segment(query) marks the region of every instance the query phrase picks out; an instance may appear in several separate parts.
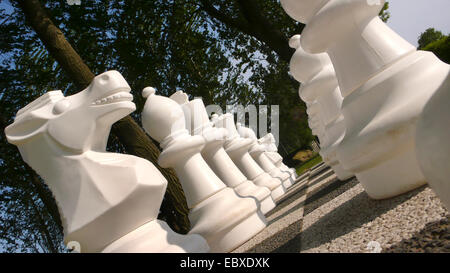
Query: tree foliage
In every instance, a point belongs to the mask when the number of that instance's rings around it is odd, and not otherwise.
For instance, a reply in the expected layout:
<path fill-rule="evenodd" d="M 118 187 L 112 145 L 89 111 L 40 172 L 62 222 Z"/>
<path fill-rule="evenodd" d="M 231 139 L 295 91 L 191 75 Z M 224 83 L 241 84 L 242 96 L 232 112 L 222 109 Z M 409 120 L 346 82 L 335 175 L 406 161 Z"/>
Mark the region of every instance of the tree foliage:
<path fill-rule="evenodd" d="M 419 36 L 418 41 L 418 45 L 419 43 L 418 49 L 432 52 L 443 61 L 450 64 L 450 35 L 445 35 L 440 31 L 436 30 L 433 28 L 428 28 Z"/>
<path fill-rule="evenodd" d="M 432 42 L 425 46 L 422 50 L 430 51 L 432 52 L 444 62 L 445 62 L 450 65 L 450 36 L 444 36 L 444 37 L 436 41 Z"/>
<path fill-rule="evenodd" d="M 286 154 L 300 148 L 306 148 L 313 138 L 307 124 L 305 106 L 298 97 L 298 85 L 288 73 L 288 62 L 294 50 L 288 47 L 288 40 L 292 35 L 301 33 L 304 25 L 296 22 L 286 15 L 278 1 L 272 0 L 193 0 L 158 0 L 150 1 L 116 0 L 107 1 L 93 0 L 83 0 L 80 5 L 68 5 L 65 0 L 42 1 L 52 20 L 92 72 L 97 75 L 112 68 L 122 73 L 131 86 L 137 109 L 131 116 L 139 123 L 144 100 L 140 94 L 145 86 L 154 86 L 161 95 L 169 95 L 179 89 L 184 90 L 193 97 L 202 97 L 206 104 L 217 104 L 221 106 L 236 104 L 263 104 L 280 106 L 280 153 Z M 16 111 L 46 92 L 52 90 L 61 90 L 67 95 L 80 91 L 80 81 L 66 71 L 48 50 L 37 33 L 31 28 L 17 2 L 3 0 L 0 6 L 0 28 L 2 35 L 0 39 L 0 121 L 3 128 L 12 122 Z M 58 212 L 51 193 L 40 178 L 21 159 L 16 147 L 7 143 L 3 132 L 0 137 L 0 251 L 54 252 L 65 251 L 62 241 L 63 236 Z M 167 215 L 176 208 L 170 207 L 171 200 L 165 199 L 160 217 L 177 230 L 177 214 Z M 124 153 L 128 151 L 116 134 L 111 134 L 107 150 Z M 385 21 L 389 18 L 387 4 L 379 16 Z"/>
<path fill-rule="evenodd" d="M 132 116 L 139 123 L 143 102 L 140 92 L 145 86 L 155 86 L 160 94 L 168 95 L 181 88 L 194 97 L 202 97 L 206 104 L 220 104 L 224 109 L 226 104 L 263 104 L 280 105 L 280 139 L 287 151 L 308 145 L 312 137 L 307 125 L 304 105 L 298 98 L 297 90 L 298 84 L 289 76 L 287 63 L 292 52 L 287 43 L 289 36 L 301 32 L 303 25 L 296 23 L 285 14 L 277 1 L 184 1 L 180 0 L 162 1 L 143 1 L 121 0 L 103 1 L 83 0 L 81 6 L 69 5 L 63 0 L 45 1 L 45 6 L 53 21 L 93 73 L 98 74 L 111 69 L 119 70 L 130 84 L 138 109 Z M 0 105 L 2 128 L 12 123 L 16 111 L 47 91 L 59 89 L 68 95 L 80 91 L 76 83 L 46 49 L 40 38 L 30 27 L 17 3 L 7 1 L 2 3 L 0 14 L 2 35 L 0 39 L 0 76 L 2 80 L 0 88 Z M 1 224 L 0 239 L 1 251 L 13 251 L 52 252 L 65 250 L 61 243 L 62 233 L 58 214 L 50 193 L 38 176 L 23 163 L 16 148 L 7 143 L 2 132 L 0 147 L 0 188 Z M 109 139 L 108 150 L 118 152 L 126 152 L 123 146 L 115 136 Z"/>
<path fill-rule="evenodd" d="M 421 34 L 418 39 L 418 49 L 422 49 L 426 47 L 427 45 L 431 43 L 439 40 L 445 37 L 441 31 L 438 31 L 433 28 L 428 28 L 422 33 Z"/>
<path fill-rule="evenodd" d="M 388 11 L 389 7 L 389 2 L 385 2 L 385 3 L 381 11 L 380 12 L 379 16 L 382 21 L 386 23 L 389 20 L 390 16 L 390 12 Z"/>

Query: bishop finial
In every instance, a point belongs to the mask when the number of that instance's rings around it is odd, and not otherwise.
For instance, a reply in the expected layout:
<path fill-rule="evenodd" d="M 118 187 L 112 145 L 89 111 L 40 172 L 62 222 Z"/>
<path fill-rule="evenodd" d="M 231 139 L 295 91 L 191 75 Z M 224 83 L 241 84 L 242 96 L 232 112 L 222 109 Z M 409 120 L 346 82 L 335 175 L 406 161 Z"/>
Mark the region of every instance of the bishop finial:
<path fill-rule="evenodd" d="M 144 98 L 148 98 L 150 96 L 155 94 L 156 93 L 156 89 L 152 87 L 147 87 L 143 89 L 142 94 L 142 95 Z"/>

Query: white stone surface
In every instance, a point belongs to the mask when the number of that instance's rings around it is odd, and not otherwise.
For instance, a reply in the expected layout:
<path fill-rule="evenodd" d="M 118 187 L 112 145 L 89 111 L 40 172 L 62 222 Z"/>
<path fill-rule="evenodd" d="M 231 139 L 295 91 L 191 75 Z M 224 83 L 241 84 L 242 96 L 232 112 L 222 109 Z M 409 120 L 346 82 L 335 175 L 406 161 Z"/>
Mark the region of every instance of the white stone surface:
<path fill-rule="evenodd" d="M 169 98 L 173 99 L 182 106 L 185 116 L 186 123 L 190 123 L 191 135 L 202 135 L 205 139 L 205 146 L 201 153 L 204 159 L 219 178 L 229 187 L 234 189 L 239 196 L 244 197 L 253 197 L 259 202 L 261 213 L 266 214 L 275 207 L 275 203 L 271 196 L 271 192 L 268 188 L 257 186 L 252 182 L 246 178 L 234 163 L 225 151 L 223 147 L 228 131 L 223 128 L 214 128 L 209 119 L 204 103 L 201 99 L 196 99 L 189 101 L 187 94 L 181 91 L 178 91 Z"/>
<path fill-rule="evenodd" d="M 296 80 L 303 83 L 299 90 L 299 94 L 302 100 L 308 103 L 309 106 L 307 112 L 310 116 L 309 124 L 315 134 L 319 137 L 321 149 L 320 153 L 325 163 L 333 169 L 340 180 L 346 180 L 355 175 L 344 169 L 337 156 L 337 149 L 345 134 L 345 127 L 344 118 L 341 112 L 342 98 L 333 66 L 327 54 L 310 54 L 304 51 L 301 46 L 301 39 L 300 35 L 295 35 L 289 40 L 289 45 L 296 50 L 290 62 L 290 72 Z"/>
<path fill-rule="evenodd" d="M 427 103 L 418 121 L 415 138 L 416 138 L 416 154 L 422 171 L 431 187 L 442 201 L 448 210 L 450 210 L 450 104 L 450 82 L 448 79 L 439 89 Z"/>
<path fill-rule="evenodd" d="M 135 110 L 129 85 L 118 71 L 109 71 L 95 77 L 91 84 L 84 90 L 72 96 L 64 97 L 61 91 L 50 91 L 23 108 L 17 114 L 14 122 L 4 130 L 9 142 L 17 146 L 25 162 L 31 166 L 45 181 L 54 195 L 61 215 L 66 243 L 72 241 L 78 242 L 82 252 L 207 252 L 209 248 L 205 240 L 199 235 L 180 235 L 173 232 L 164 222 L 156 220 L 167 185 L 167 181 L 149 161 L 133 156 L 106 152 L 107 139 L 112 124 Z M 138 235 L 139 243 L 134 242 Z"/>
<path fill-rule="evenodd" d="M 260 167 L 249 154 L 249 149 L 254 140 L 242 138 L 237 131 L 234 121 L 234 116 L 228 113 L 220 116 L 214 114 L 211 120 L 216 128 L 225 128 L 228 130 L 227 139 L 224 145 L 225 150 L 238 168 L 242 171 L 242 173 L 256 185 L 269 188 L 272 198 L 276 200 L 285 194 L 286 190 L 278 179 L 273 178 Z"/>
<path fill-rule="evenodd" d="M 245 242 L 258 233 L 266 226 L 265 218 L 258 208 L 257 201 L 253 198 L 242 198 L 237 195 L 234 190 L 228 187 L 218 178 L 205 161 L 200 153 L 205 145 L 205 138 L 199 135 L 191 136 L 186 129 L 185 118 L 182 107 L 174 100 L 166 97 L 155 95 L 155 90 L 149 87 L 144 89 L 143 96 L 147 98 L 142 115 L 143 127 L 152 138 L 159 142 L 163 150 L 158 161 L 160 166 L 165 168 L 173 167 L 183 188 L 188 206 L 190 210 L 189 217 L 192 228 L 190 233 L 199 234 L 206 238 L 212 252 L 229 252 Z"/>
<path fill-rule="evenodd" d="M 449 79 L 448 65 L 444 64 L 431 52 L 418 51 L 379 19 L 378 14 L 386 1 L 355 0 L 351 1 L 340 0 L 306 1 L 282 0 L 282 5 L 291 16 L 300 20 L 307 24 L 302 34 L 301 44 L 305 51 L 312 53 L 327 52 L 333 63 L 344 100 L 342 109 L 346 126 L 346 134 L 338 149 L 338 158 L 349 171 L 354 172 L 370 197 L 377 199 L 389 198 L 409 191 L 424 184 L 425 178 L 419 166 L 415 148 L 420 139 L 415 138 L 417 121 L 431 96 L 446 86 Z M 334 27 L 330 27 L 332 21 Z"/>
<path fill-rule="evenodd" d="M 284 188 L 287 189 L 292 186 L 294 182 L 290 178 L 290 174 L 284 172 L 274 165 L 270 159 L 265 155 L 265 147 L 259 143 L 256 135 L 252 129 L 243 126 L 239 123 L 237 123 L 236 128 L 240 136 L 244 138 L 250 139 L 252 140 L 252 144 L 249 149 L 249 153 L 253 158 L 265 172 L 269 173 L 273 178 L 277 178 L 281 181 Z"/>

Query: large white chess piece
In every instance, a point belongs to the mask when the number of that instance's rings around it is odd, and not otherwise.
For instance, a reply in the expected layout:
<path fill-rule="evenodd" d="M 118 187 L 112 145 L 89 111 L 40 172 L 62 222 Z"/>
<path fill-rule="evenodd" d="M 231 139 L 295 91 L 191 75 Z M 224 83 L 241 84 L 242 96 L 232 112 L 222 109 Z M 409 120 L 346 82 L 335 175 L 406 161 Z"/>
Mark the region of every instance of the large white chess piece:
<path fill-rule="evenodd" d="M 369 196 L 376 199 L 388 198 L 411 190 L 425 184 L 425 178 L 420 169 L 415 149 L 416 143 L 423 140 L 415 138 L 417 121 L 430 97 L 441 89 L 446 87 L 449 80 L 449 67 L 430 52 L 418 51 L 381 21 L 378 15 L 386 1 L 348 0 L 281 0 L 282 4 L 286 12 L 295 19 L 307 24 L 302 34 L 301 44 L 305 51 L 312 53 L 328 52 L 335 69 L 342 95 L 344 99 L 342 109 L 346 125 L 346 134 L 338 148 L 338 157 L 346 169 L 356 174 Z"/>
<path fill-rule="evenodd" d="M 199 235 L 180 235 L 173 232 L 165 222 L 156 220 L 167 185 L 167 181 L 149 161 L 130 155 L 111 153 L 105 151 L 110 128 L 113 123 L 135 110 L 129 86 L 121 74 L 115 71 L 109 71 L 97 76 L 86 89 L 72 96 L 64 97 L 61 91 L 50 91 L 17 112 L 14 123 L 7 127 L 5 131 L 8 141 L 18 146 L 23 159 L 45 180 L 55 197 L 62 219 L 66 242 L 75 241 L 80 244 L 80 252 L 207 252 L 209 248 L 205 240 Z"/>
<path fill-rule="evenodd" d="M 200 153 L 205 145 L 205 140 L 203 136 L 197 135 L 191 136 L 186 128 L 185 117 L 181 106 L 172 99 L 157 95 L 152 87 L 144 88 L 143 96 L 147 98 L 142 115 L 143 128 L 149 133 L 152 138 L 159 142 L 163 150 L 158 160 L 160 166 L 165 168 L 173 167 L 183 188 L 188 206 L 190 210 L 189 217 L 192 228 L 190 232 L 202 235 L 207 240 L 212 252 L 230 252 L 260 232 L 266 225 L 265 218 L 258 208 L 257 201 L 253 198 L 240 198 L 232 188 L 227 187 L 216 175 L 207 164 Z"/>
<path fill-rule="evenodd" d="M 252 157 L 259 165 L 264 171 L 270 174 L 273 178 L 277 178 L 281 181 L 284 188 L 287 189 L 293 185 L 294 181 L 291 180 L 291 176 L 287 173 L 282 171 L 273 164 L 271 160 L 267 157 L 265 153 L 265 149 L 263 145 L 259 144 L 258 139 L 254 131 L 251 129 L 241 125 L 240 123 L 237 123 L 236 126 L 237 131 L 242 138 L 252 139 L 252 143 L 249 149 L 249 153 Z"/>
<path fill-rule="evenodd" d="M 228 131 L 227 139 L 224 145 L 225 150 L 236 165 L 248 179 L 252 180 L 256 185 L 269 188 L 273 199 L 276 200 L 285 194 L 286 190 L 278 179 L 273 178 L 260 167 L 248 153 L 249 149 L 253 142 L 253 140 L 240 137 L 240 136 L 236 129 L 233 114 L 228 113 L 220 116 L 214 114 L 211 120 L 216 128 L 226 128 Z"/>
<path fill-rule="evenodd" d="M 201 153 L 204 159 L 219 178 L 229 187 L 234 189 L 239 196 L 244 197 L 255 197 L 260 205 L 261 213 L 266 214 L 275 207 L 275 203 L 271 196 L 271 192 L 268 188 L 257 186 L 252 182 L 246 178 L 233 162 L 223 148 L 228 131 L 223 128 L 214 128 L 209 120 L 207 112 L 202 99 L 195 99 L 189 102 L 187 94 L 181 91 L 177 91 L 170 98 L 174 100 L 182 106 L 185 116 L 187 126 L 190 130 L 192 135 L 202 135 L 205 139 L 205 146 Z"/>
<path fill-rule="evenodd" d="M 303 84 L 299 90 L 299 94 L 303 101 L 309 102 L 307 112 L 310 116 L 310 126 L 315 134 L 319 136 L 321 149 L 320 154 L 326 164 L 332 168 L 340 180 L 345 180 L 355 175 L 344 169 L 337 155 L 337 149 L 345 134 L 345 127 L 344 118 L 341 112 L 342 98 L 333 66 L 329 58 L 326 53 L 318 54 L 309 54 L 303 50 L 300 43 L 301 39 L 300 35 L 295 35 L 289 40 L 289 45 L 296 50 L 290 62 L 290 71 L 294 78 Z"/>
<path fill-rule="evenodd" d="M 450 210 L 450 105 L 450 81 L 446 81 L 442 87 L 438 90 L 428 102 L 423 111 L 417 125 L 416 134 L 416 154 L 422 170 L 429 184 L 443 202 L 448 210 Z"/>
<path fill-rule="evenodd" d="M 258 138 L 258 143 L 262 145 L 265 151 L 266 156 L 271 160 L 273 164 L 281 170 L 290 174 L 291 178 L 294 183 L 297 182 L 297 174 L 295 169 L 294 168 L 290 168 L 286 165 L 283 162 L 283 157 L 278 153 L 278 149 L 276 143 L 275 137 L 270 133 L 269 133 L 264 136 L 259 139 Z"/>

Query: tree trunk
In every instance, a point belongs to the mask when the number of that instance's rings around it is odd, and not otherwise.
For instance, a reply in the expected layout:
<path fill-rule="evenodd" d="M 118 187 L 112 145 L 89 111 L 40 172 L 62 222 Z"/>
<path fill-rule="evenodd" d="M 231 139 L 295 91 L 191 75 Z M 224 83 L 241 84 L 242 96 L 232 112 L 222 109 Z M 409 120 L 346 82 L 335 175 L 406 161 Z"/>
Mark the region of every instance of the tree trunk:
<path fill-rule="evenodd" d="M 181 233 L 186 233 L 190 230 L 190 225 L 188 217 L 188 209 L 183 191 L 181 185 L 172 169 L 163 169 L 156 163 L 160 152 L 157 146 L 135 121 L 129 115 L 114 124 L 111 131 L 119 140 L 125 148 L 128 153 L 144 158 L 150 161 L 158 168 L 168 181 L 168 186 L 164 200 L 161 209 L 161 214 L 175 231 Z M 94 75 L 89 68 L 65 38 L 62 32 L 51 20 L 38 0 L 17 0 L 28 22 L 36 32 L 43 43 L 53 58 L 55 58 L 67 74 L 73 81 L 79 89 L 83 89 L 88 86 L 94 77 Z"/>

